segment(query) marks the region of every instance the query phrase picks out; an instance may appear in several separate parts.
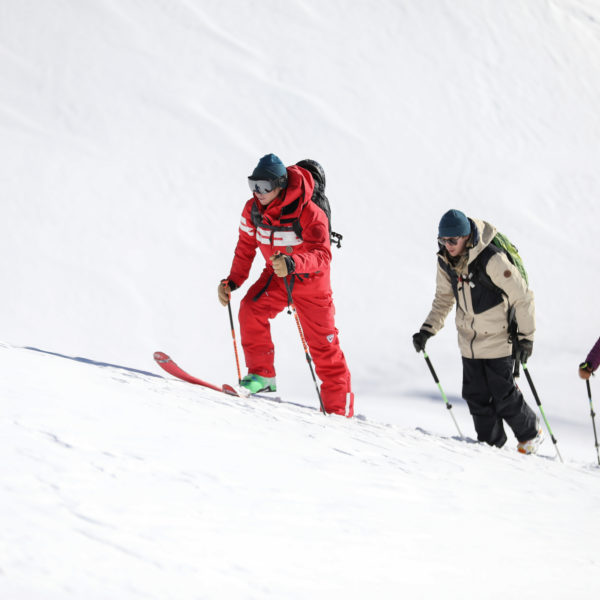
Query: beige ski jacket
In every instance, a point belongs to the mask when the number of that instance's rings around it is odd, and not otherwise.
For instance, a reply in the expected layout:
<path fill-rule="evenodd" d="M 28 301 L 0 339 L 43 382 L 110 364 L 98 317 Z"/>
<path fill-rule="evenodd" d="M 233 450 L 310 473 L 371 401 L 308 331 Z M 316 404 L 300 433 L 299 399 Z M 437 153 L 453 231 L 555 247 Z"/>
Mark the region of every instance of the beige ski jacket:
<path fill-rule="evenodd" d="M 512 355 L 512 345 L 509 341 L 508 323 L 509 311 L 513 306 L 520 339 L 533 340 L 535 325 L 534 296 L 516 267 L 510 262 L 504 252 L 491 243 L 497 229 L 485 221 L 470 219 L 472 235 L 468 243 L 468 254 L 453 266 L 444 247 L 438 252 L 437 283 L 432 309 L 421 328 L 435 335 L 443 326 L 446 318 L 456 302 L 456 322 L 460 350 L 463 357 L 474 359 L 489 359 L 505 357 Z"/>

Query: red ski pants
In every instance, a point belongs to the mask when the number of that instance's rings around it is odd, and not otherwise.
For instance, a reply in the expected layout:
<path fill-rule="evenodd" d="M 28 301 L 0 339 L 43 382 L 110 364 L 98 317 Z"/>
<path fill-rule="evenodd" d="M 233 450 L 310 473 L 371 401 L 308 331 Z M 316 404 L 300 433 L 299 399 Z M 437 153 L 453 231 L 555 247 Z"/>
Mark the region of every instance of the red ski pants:
<path fill-rule="evenodd" d="M 353 417 L 353 394 L 351 390 L 351 376 L 338 340 L 338 333 L 334 320 L 335 309 L 330 293 L 311 293 L 311 282 L 299 282 L 293 288 L 292 297 L 317 374 L 322 381 L 321 396 L 326 412 Z M 248 372 L 266 377 L 274 377 L 274 347 L 271 336 L 269 321 L 288 306 L 288 294 L 283 280 L 265 270 L 261 276 L 250 288 L 241 303 L 239 314 L 241 337 Z"/>

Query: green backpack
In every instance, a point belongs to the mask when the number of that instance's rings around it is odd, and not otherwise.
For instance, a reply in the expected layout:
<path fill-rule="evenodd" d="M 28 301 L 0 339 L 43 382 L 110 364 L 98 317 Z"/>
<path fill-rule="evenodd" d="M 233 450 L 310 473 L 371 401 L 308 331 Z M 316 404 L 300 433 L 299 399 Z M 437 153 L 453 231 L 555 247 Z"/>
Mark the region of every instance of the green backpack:
<path fill-rule="evenodd" d="M 529 284 L 527 272 L 524 266 L 522 258 L 520 256 L 517 248 L 504 234 L 497 232 L 496 236 L 493 238 L 492 243 L 504 252 L 511 263 L 517 268 L 527 285 Z"/>

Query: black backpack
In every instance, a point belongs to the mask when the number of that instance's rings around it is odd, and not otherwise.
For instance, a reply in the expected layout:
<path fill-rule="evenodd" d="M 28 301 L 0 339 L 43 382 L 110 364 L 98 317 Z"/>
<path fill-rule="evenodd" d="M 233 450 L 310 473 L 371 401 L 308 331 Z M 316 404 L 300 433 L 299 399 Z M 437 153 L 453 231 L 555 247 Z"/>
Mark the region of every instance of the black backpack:
<path fill-rule="evenodd" d="M 323 167 L 316 161 L 311 159 L 304 159 L 295 164 L 309 171 L 313 178 L 314 184 L 314 189 L 311 200 L 325 212 L 328 220 L 331 245 L 341 248 L 342 235 L 331 230 L 331 210 L 329 202 L 325 192 L 326 179 Z M 294 227 L 295 234 L 301 238 L 302 231 L 299 222 L 295 220 Z"/>

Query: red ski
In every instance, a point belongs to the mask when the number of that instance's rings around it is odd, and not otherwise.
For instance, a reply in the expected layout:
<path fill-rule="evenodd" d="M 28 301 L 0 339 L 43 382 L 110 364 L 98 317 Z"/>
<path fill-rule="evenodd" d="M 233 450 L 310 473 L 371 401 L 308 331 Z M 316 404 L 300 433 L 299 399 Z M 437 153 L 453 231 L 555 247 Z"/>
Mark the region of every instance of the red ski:
<path fill-rule="evenodd" d="M 182 369 L 165 353 L 158 351 L 154 353 L 154 359 L 160 367 L 170 374 L 180 379 L 190 383 L 235 396 L 242 397 L 240 393 L 234 388 L 227 384 L 220 386 L 204 381 L 191 375 Z"/>
<path fill-rule="evenodd" d="M 195 377 L 191 375 L 182 369 L 166 354 L 162 352 L 154 352 L 154 358 L 158 365 L 170 374 L 184 381 L 233 396 L 244 398 L 250 397 L 253 398 L 259 398 L 277 402 L 282 402 L 281 397 L 267 394 L 245 392 L 244 388 L 236 388 L 228 384 L 224 384 L 220 387 Z"/>

